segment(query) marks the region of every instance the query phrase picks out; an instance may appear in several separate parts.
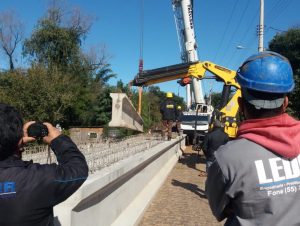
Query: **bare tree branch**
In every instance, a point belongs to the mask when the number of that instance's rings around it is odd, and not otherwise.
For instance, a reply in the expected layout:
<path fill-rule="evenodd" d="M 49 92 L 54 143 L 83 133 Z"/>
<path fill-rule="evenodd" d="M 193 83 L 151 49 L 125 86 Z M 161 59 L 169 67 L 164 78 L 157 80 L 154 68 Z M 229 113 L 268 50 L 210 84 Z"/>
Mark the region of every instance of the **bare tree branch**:
<path fill-rule="evenodd" d="M 108 64 L 108 63 L 112 57 L 113 56 L 109 53 L 108 53 L 106 45 L 102 44 L 103 45 L 93 46 L 91 47 L 89 51 L 89 52 L 86 53 L 87 60 L 89 61 L 90 69 L 91 70 L 96 70 Z"/>
<path fill-rule="evenodd" d="M 23 25 L 13 10 L 9 10 L 1 13 L 0 14 L 0 40 L 1 48 L 8 57 L 10 66 L 10 70 L 14 70 L 13 56 L 18 44 L 22 41 L 23 37 L 24 27 Z"/>

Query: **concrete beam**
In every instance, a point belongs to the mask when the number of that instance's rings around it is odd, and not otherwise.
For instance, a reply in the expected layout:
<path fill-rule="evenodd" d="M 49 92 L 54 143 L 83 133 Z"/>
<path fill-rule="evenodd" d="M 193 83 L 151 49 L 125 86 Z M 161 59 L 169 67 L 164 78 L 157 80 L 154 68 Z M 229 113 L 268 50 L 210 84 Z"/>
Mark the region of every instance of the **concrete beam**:
<path fill-rule="evenodd" d="M 126 128 L 138 131 L 143 132 L 143 121 L 141 117 L 137 112 L 133 105 L 125 93 L 110 93 L 110 95 L 112 99 L 112 118 L 110 122 L 109 123 L 109 127 L 119 127 Z"/>
<path fill-rule="evenodd" d="M 55 226 L 83 226 L 130 226 L 137 225 L 147 207 L 155 195 L 178 160 L 185 148 L 185 137 L 161 143 L 148 150 L 129 157 L 118 162 L 118 163 L 102 169 L 88 177 L 87 181 L 70 197 L 65 201 L 54 207 Z"/>

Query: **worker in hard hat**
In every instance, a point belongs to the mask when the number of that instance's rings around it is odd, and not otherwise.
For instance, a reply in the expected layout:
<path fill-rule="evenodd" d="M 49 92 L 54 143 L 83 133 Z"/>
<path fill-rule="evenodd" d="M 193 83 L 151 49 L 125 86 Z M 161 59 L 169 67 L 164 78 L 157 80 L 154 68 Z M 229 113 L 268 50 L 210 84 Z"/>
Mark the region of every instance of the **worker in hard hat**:
<path fill-rule="evenodd" d="M 226 225 L 274 225 L 278 226 L 293 225 L 300 225 L 299 211 L 300 207 L 300 122 L 285 113 L 288 105 L 288 99 L 287 94 L 292 92 L 294 88 L 294 82 L 292 68 L 287 58 L 275 52 L 266 51 L 250 56 L 238 69 L 236 78 L 241 87 L 241 97 L 238 101 L 240 110 L 244 117 L 238 131 L 237 138 L 220 147 L 214 154 L 215 160 L 208 169 L 208 176 L 206 182 L 206 194 L 213 213 L 220 222 L 227 217 Z"/>
<path fill-rule="evenodd" d="M 182 117 L 183 115 L 182 111 L 182 108 L 179 104 L 177 107 L 176 123 L 176 126 L 178 135 L 179 137 L 182 133 L 181 128 Z"/>
<path fill-rule="evenodd" d="M 170 140 L 171 140 L 172 135 L 172 131 L 173 123 L 175 122 L 177 114 L 176 105 L 173 99 L 173 93 L 171 92 L 167 92 L 166 95 L 166 99 L 161 103 L 160 107 L 160 111 L 162 115 L 162 119 L 163 127 L 162 136 L 164 140 L 165 138 L 165 134 L 167 131 L 167 139 Z"/>

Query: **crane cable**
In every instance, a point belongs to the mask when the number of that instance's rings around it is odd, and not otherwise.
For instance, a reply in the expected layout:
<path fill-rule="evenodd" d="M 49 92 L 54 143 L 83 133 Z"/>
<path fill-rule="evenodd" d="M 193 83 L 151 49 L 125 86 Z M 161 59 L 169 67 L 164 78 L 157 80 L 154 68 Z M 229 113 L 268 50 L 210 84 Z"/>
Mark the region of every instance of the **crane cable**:
<path fill-rule="evenodd" d="M 139 67 L 138 69 L 140 74 L 143 70 L 143 31 L 144 27 L 143 23 L 144 13 L 144 1 L 142 0 L 139 2 L 141 3 L 140 6 L 140 48 L 139 63 Z M 138 89 L 138 111 L 139 115 L 141 115 L 142 105 L 142 93 L 143 89 L 144 88 L 140 87 Z"/>
<path fill-rule="evenodd" d="M 144 30 L 144 0 L 141 0 L 140 3 L 141 3 L 140 6 L 140 38 L 139 59 L 140 60 L 139 63 L 140 63 L 139 67 L 139 71 L 140 73 L 143 69 L 143 46 Z"/>

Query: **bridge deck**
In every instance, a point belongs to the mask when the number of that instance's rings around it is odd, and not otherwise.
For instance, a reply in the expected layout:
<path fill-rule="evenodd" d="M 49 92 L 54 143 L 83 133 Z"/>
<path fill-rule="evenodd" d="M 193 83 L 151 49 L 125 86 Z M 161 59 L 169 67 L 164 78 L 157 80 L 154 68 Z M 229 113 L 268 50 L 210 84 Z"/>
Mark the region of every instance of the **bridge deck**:
<path fill-rule="evenodd" d="M 197 226 L 217 226 L 224 224 L 219 222 L 213 217 L 204 193 L 206 177 L 198 176 L 205 171 L 205 165 L 203 156 L 198 156 L 196 152 L 191 151 L 191 147 L 190 146 L 186 148 L 184 157 L 177 163 L 162 186 L 144 214 L 139 224 L 139 226 Z"/>

